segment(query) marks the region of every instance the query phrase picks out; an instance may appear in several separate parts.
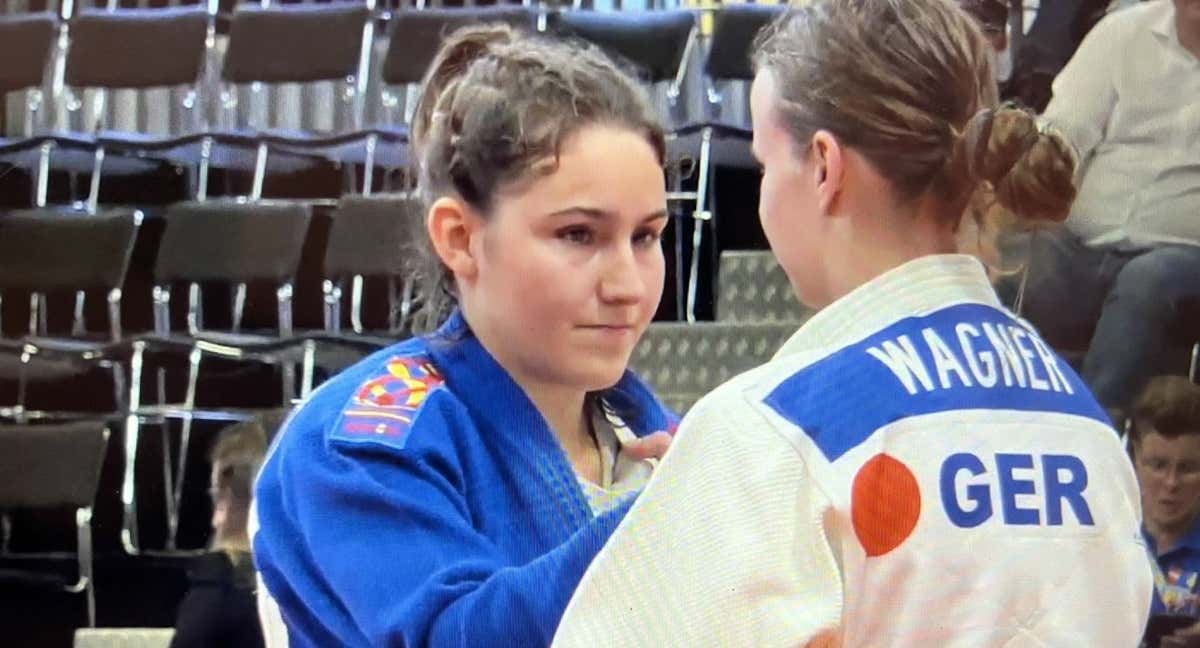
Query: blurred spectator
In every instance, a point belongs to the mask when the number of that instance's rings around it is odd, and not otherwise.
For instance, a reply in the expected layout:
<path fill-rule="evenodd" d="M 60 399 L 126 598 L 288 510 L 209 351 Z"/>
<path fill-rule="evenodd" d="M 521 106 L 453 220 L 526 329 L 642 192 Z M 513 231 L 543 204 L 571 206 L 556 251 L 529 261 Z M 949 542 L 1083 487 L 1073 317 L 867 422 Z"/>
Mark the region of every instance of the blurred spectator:
<path fill-rule="evenodd" d="M 1004 98 L 1016 97 L 1024 104 L 1040 112 L 1045 108 L 1050 99 L 1051 83 L 1079 46 L 1084 37 L 1103 16 L 1112 4 L 1107 0 L 1043 0 L 1036 10 L 1036 14 L 1020 41 L 1019 49 L 1013 53 L 1015 64 L 1010 81 L 1002 94 Z"/>
<path fill-rule="evenodd" d="M 1154 557 L 1155 595 L 1152 602 L 1151 615 L 1180 615 L 1200 619 L 1200 526 L 1196 517 L 1200 509 L 1200 387 L 1181 376 L 1161 376 L 1151 380 L 1135 403 L 1130 429 L 1130 438 L 1135 468 L 1141 489 L 1144 520 L 1143 530 Z M 1200 645 L 1200 625 L 1194 624 L 1163 640 L 1162 645 Z"/>
<path fill-rule="evenodd" d="M 960 6 L 969 14 L 976 19 L 996 51 L 1003 51 L 1007 46 L 1007 27 L 1009 15 L 1009 10 L 1005 0 L 960 0 Z"/>
<path fill-rule="evenodd" d="M 1008 54 L 1008 31 L 1009 9 L 1006 0 L 959 0 L 961 7 L 975 19 L 992 46 L 993 53 L 992 58 L 993 67 L 998 81 L 1006 81 L 1011 71 L 1011 60 Z"/>
<path fill-rule="evenodd" d="M 266 433 L 258 422 L 247 422 L 230 426 L 221 433 L 211 452 L 212 473 L 211 494 L 213 505 L 212 526 L 214 533 L 210 552 L 199 560 L 190 574 L 191 588 L 179 607 L 172 648 L 209 648 L 218 646 L 263 647 L 263 638 L 257 614 L 255 591 L 256 577 L 247 530 L 247 523 L 254 479 L 266 452 Z"/>
<path fill-rule="evenodd" d="M 1084 40 L 1077 53 L 1054 83 L 1054 98 L 1043 116 L 1072 142 L 1079 154 L 1079 194 L 1064 230 L 1037 234 L 1033 243 L 1024 312 L 1051 344 L 1061 349 L 1088 349 L 1081 372 L 1105 407 L 1123 412 L 1149 376 L 1174 372 L 1168 331 L 1180 306 L 1200 294 L 1200 182 L 1200 10 L 1200 0 L 1155 0 L 1108 15 Z"/>

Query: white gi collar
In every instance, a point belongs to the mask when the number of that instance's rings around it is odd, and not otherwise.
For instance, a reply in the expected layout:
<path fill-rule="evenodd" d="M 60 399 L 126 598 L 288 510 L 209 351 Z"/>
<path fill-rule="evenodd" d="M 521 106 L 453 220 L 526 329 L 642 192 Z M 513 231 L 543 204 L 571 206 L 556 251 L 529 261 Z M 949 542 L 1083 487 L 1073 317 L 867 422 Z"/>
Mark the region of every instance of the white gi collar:
<path fill-rule="evenodd" d="M 924 314 L 958 303 L 978 303 L 1002 308 L 980 260 L 968 255 L 948 254 L 921 257 L 889 270 L 855 289 L 818 312 L 795 332 L 776 354 L 777 358 L 819 348 L 838 347 L 857 341 L 901 318 Z"/>

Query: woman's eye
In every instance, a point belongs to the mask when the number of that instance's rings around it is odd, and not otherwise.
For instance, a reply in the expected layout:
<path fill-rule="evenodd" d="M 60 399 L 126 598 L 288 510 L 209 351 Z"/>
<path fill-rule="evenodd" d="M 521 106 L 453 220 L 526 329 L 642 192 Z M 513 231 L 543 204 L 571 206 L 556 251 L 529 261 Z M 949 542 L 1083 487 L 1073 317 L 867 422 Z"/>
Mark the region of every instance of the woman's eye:
<path fill-rule="evenodd" d="M 558 237 L 569 242 L 584 245 L 590 244 L 594 239 L 593 233 L 589 228 L 583 227 L 569 227 L 558 232 Z"/>
<path fill-rule="evenodd" d="M 661 238 L 661 232 L 655 229 L 647 229 L 636 232 L 633 238 L 635 245 L 643 245 L 648 246 L 657 244 Z"/>

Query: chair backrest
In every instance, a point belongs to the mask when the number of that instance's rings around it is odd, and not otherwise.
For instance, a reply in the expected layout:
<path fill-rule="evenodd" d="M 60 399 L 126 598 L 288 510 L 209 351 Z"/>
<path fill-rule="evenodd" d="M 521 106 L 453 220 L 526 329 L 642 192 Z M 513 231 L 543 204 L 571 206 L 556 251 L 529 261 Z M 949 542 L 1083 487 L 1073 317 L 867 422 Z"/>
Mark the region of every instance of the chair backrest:
<path fill-rule="evenodd" d="M 43 81 L 47 64 L 57 32 L 57 18 L 49 13 L 0 16 L 0 71 L 0 95 L 11 91 L 40 86 Z"/>
<path fill-rule="evenodd" d="M 77 17 L 71 25 L 71 43 L 66 62 L 65 77 L 67 84 L 76 87 L 119 88 L 142 88 L 196 84 L 202 74 L 209 17 L 201 6 L 175 9 L 126 9 L 111 11 L 86 11 Z"/>
<path fill-rule="evenodd" d="M 116 289 L 123 284 L 141 215 L 138 211 L 126 208 L 108 210 L 92 215 L 57 212 L 52 210 L 24 210 L 0 215 L 0 290 L 15 289 L 43 293 L 59 290 L 80 290 L 90 288 Z"/>
<path fill-rule="evenodd" d="M 382 66 L 381 76 L 384 83 L 390 85 L 404 85 L 420 83 L 445 37 L 454 31 L 468 25 L 500 22 L 531 32 L 536 29 L 537 15 L 524 7 L 502 6 L 492 7 L 414 10 L 401 10 L 393 16 L 390 27 L 390 44 Z"/>
<path fill-rule="evenodd" d="M 646 81 L 654 83 L 676 79 L 685 56 L 696 22 L 695 16 L 690 10 L 670 10 L 615 12 L 572 11 L 555 14 L 549 29 L 561 35 L 582 39 L 598 45 L 608 53 L 635 65 L 645 76 Z"/>
<path fill-rule="evenodd" d="M 254 203 L 242 204 L 208 201 L 175 204 L 165 214 L 165 229 L 159 245 L 154 272 L 154 282 L 160 285 L 176 281 L 194 282 L 211 281 L 238 283 L 254 281 L 272 281 L 278 284 L 290 281 L 297 269 L 311 214 L 310 206 L 293 203 Z"/>
<path fill-rule="evenodd" d="M 239 6 L 233 15 L 228 46 L 222 68 L 222 79 L 230 83 L 299 83 L 349 78 L 357 76 L 363 52 L 363 27 L 372 15 L 365 4 L 338 3 L 334 4 L 288 5 L 271 7 Z"/>
<path fill-rule="evenodd" d="M 396 276 L 407 272 L 416 252 L 414 245 L 417 237 L 423 235 L 421 227 L 423 220 L 418 199 L 405 196 L 383 194 L 368 197 L 358 196 L 343 197 L 334 213 L 324 260 L 324 273 L 326 277 L 340 279 L 352 276 Z"/>
<path fill-rule="evenodd" d="M 91 507 L 95 497 L 109 433 L 105 421 L 83 421 L 63 424 L 11 425 L 0 426 L 0 508 L 33 508 L 58 506 Z"/>
<path fill-rule="evenodd" d="M 705 73 L 714 80 L 753 80 L 754 74 L 751 58 L 751 49 L 754 40 L 760 30 L 786 11 L 786 7 L 782 5 L 740 4 L 726 4 L 717 12 L 709 51 L 705 65 Z"/>

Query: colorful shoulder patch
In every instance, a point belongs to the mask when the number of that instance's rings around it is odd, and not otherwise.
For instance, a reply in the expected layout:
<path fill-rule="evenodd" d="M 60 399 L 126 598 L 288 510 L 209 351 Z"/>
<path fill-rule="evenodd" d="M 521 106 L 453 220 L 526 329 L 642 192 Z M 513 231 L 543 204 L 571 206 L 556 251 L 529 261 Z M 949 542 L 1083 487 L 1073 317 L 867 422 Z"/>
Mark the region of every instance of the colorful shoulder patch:
<path fill-rule="evenodd" d="M 372 378 L 359 387 L 339 419 L 335 435 L 345 439 L 355 440 L 383 436 L 391 444 L 403 447 L 418 411 L 430 394 L 444 384 L 443 378 L 427 357 L 423 356 L 395 357 L 387 360 L 383 374 Z"/>

